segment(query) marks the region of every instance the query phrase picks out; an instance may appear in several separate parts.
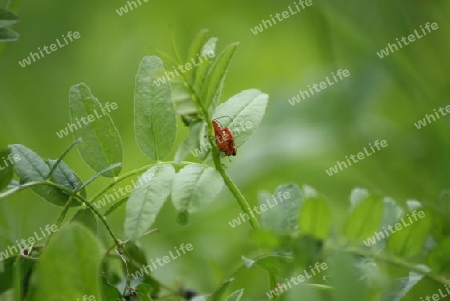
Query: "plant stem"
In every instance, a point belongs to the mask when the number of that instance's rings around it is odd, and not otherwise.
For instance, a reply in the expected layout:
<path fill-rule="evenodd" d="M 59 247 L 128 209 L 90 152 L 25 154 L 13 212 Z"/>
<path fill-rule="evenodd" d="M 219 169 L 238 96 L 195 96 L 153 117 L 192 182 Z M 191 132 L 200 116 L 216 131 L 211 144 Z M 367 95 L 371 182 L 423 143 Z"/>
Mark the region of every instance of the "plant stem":
<path fill-rule="evenodd" d="M 102 214 L 94 208 L 92 204 L 88 202 L 81 196 L 76 194 L 68 188 L 48 181 L 43 181 L 41 182 L 30 182 L 19 186 L 15 188 L 0 194 L 0 199 L 6 197 L 22 190 L 36 186 L 45 185 L 51 186 L 63 191 L 70 195 L 73 195 L 73 198 L 89 207 L 100 219 L 107 229 L 114 241 L 117 246 L 121 245 L 120 241 L 117 239 Z"/>
<path fill-rule="evenodd" d="M 212 153 L 214 164 L 217 170 L 221 175 L 226 185 L 232 194 L 233 194 L 244 213 L 248 215 L 249 218 L 249 222 L 254 230 L 258 230 L 261 228 L 259 223 L 255 216 L 251 214 L 251 210 L 250 206 L 241 192 L 225 171 L 220 161 L 219 153 L 215 147 L 212 147 Z M 213 146 L 215 142 L 212 137 L 208 137 L 210 138 L 210 142 Z M 212 127 L 211 123 L 209 123 L 208 127 Z"/>
<path fill-rule="evenodd" d="M 214 147 L 216 144 L 215 138 L 213 134 L 214 130 L 211 121 L 210 123 L 211 117 L 208 110 L 202 103 L 200 97 L 194 88 L 189 82 L 184 72 L 182 75 L 187 86 L 194 97 L 195 102 L 201 110 L 206 120 L 209 135 L 208 136 L 209 141 L 212 147 L 212 153 L 213 161 L 217 171 L 220 173 L 226 185 L 234 196 L 235 197 L 243 212 L 249 216 L 249 221 L 251 225 L 254 230 L 258 230 L 261 228 L 257 219 L 251 213 L 251 209 L 249 205 L 244 196 L 225 171 L 221 163 L 218 150 Z"/>
<path fill-rule="evenodd" d="M 9 0 L 6 7 L 7 9 L 16 14 L 20 13 L 19 12 L 22 0 Z M 0 57 L 1 57 L 4 50 L 7 44 L 8 43 L 0 43 Z"/>
<path fill-rule="evenodd" d="M 120 247 L 121 243 L 115 236 L 108 224 L 105 218 L 100 212 L 96 210 L 92 204 L 86 201 L 83 201 L 83 203 L 87 206 L 98 216 L 105 226 L 108 231 L 110 235 L 113 239 L 116 245 Z"/>

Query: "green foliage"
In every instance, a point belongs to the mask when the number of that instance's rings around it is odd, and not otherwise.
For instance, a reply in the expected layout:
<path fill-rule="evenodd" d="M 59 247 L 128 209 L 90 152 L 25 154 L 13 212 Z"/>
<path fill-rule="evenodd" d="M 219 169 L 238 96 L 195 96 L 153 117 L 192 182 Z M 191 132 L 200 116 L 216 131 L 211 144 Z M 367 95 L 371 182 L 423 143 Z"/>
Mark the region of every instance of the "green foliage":
<path fill-rule="evenodd" d="M 80 154 L 86 163 L 98 172 L 116 163 L 122 163 L 122 147 L 119 133 L 108 113 L 108 111 L 93 95 L 88 87 L 85 84 L 81 83 L 70 88 L 70 110 L 71 122 L 75 124 L 80 124 L 82 119 L 83 123 L 74 133 L 75 140 L 80 139 L 82 142 L 77 144 Z M 104 176 L 110 177 L 117 176 L 120 172 L 121 168 L 117 168 L 104 174 Z"/>
<path fill-rule="evenodd" d="M 56 166 L 54 170 L 52 176 L 51 176 L 54 182 L 67 188 L 71 190 L 75 190 L 82 185 L 82 181 L 70 168 L 67 164 L 61 161 L 57 164 L 57 160 L 48 160 L 49 166 L 52 170 L 56 164 Z M 81 196 L 86 197 L 86 191 L 83 187 L 79 192 Z"/>
<path fill-rule="evenodd" d="M 328 237 L 331 226 L 332 217 L 331 214 L 331 210 L 326 200 L 322 197 L 311 197 L 306 199 L 304 203 L 300 212 L 299 221 L 299 228 L 305 235 L 309 235 L 318 239 L 324 240 Z"/>
<path fill-rule="evenodd" d="M 79 210 L 78 210 L 71 220 L 71 222 L 76 222 L 80 223 L 86 227 L 87 229 L 91 230 L 93 234 L 97 235 L 97 221 L 96 217 L 92 211 L 88 208 L 83 208 Z"/>
<path fill-rule="evenodd" d="M 31 278 L 29 292 L 27 298 L 28 301 L 41 300 L 74 300 L 81 298 L 85 295 L 93 295 L 95 298 L 100 299 L 99 269 L 103 251 L 98 241 L 89 231 L 75 223 L 66 226 L 60 230 L 50 241 L 43 252 L 38 262 Z"/>
<path fill-rule="evenodd" d="M 175 171 L 171 164 L 164 164 L 154 166 L 141 176 L 141 181 L 145 183 L 134 190 L 131 194 L 127 202 L 125 225 L 125 233 L 128 238 L 136 238 L 144 234 L 153 223 L 155 220 L 158 213 L 171 191 L 173 179 L 175 175 Z M 148 182 L 149 175 L 153 175 L 153 179 Z"/>
<path fill-rule="evenodd" d="M 134 125 L 136 142 L 144 154 L 149 157 L 150 163 L 121 175 L 122 161 L 121 137 L 111 117 L 86 85 L 81 83 L 70 88 L 69 109 L 72 123 L 77 123 L 88 116 L 98 116 L 74 131 L 74 141 L 57 160 L 45 160 L 33 151 L 20 144 L 14 144 L 0 153 L 1 157 L 18 156 L 13 165 L 0 171 L 0 200 L 29 188 L 49 202 L 63 208 L 56 223 L 61 229 L 43 245 L 26 247 L 20 254 L 5 259 L 0 274 L 0 293 L 13 289 L 25 295 L 25 300 L 75 300 L 92 295 L 98 300 L 133 300 L 190 299 L 194 294 L 198 300 L 230 300 L 245 300 L 244 289 L 235 279 L 245 280 L 260 273 L 269 280 L 258 293 L 272 292 L 290 277 L 302 276 L 306 282 L 274 298 L 285 301 L 285 296 L 297 300 L 306 295 L 312 300 L 363 300 L 404 301 L 424 290 L 437 289 L 441 285 L 447 284 L 449 240 L 444 234 L 432 229 L 435 224 L 445 231 L 449 228 L 443 212 L 449 207 L 443 200 L 440 210 L 417 202 L 405 215 L 401 204 L 390 198 L 384 198 L 361 189 L 355 189 L 350 196 L 348 215 L 335 220 L 329 199 L 308 186 L 299 187 L 292 183 L 278 186 L 273 195 L 263 191 L 258 195 L 259 211 L 254 211 L 242 193 L 226 172 L 220 157 L 211 121 L 217 119 L 223 128 L 229 128 L 233 133 L 235 146 L 239 148 L 247 142 L 262 122 L 268 103 L 268 95 L 256 89 L 245 90 L 220 103 L 226 74 L 238 43 L 229 44 L 217 57 L 210 57 L 175 80 L 159 81 L 165 72 L 164 65 L 187 63 L 205 53 L 216 53 L 218 39 L 207 35 L 204 29 L 196 36 L 189 49 L 186 62 L 182 61 L 175 48 L 176 59 L 162 55 L 167 62 L 156 56 L 145 56 L 139 65 L 135 79 L 134 102 Z M 261 254 L 250 252 L 244 257 L 240 267 L 208 294 L 200 294 L 181 285 L 176 289 L 160 281 L 149 267 L 156 262 L 148 259 L 138 240 L 154 231 L 163 232 L 167 229 L 151 229 L 161 209 L 169 197 L 177 212 L 173 219 L 180 225 L 187 225 L 191 215 L 207 208 L 217 197 L 225 184 L 251 226 L 250 238 Z M 108 208 L 100 208 L 96 201 L 121 182 L 136 175 L 139 183 Z M 97 172 L 84 182 L 62 159 L 76 145 L 83 160 Z M 110 216 L 125 203 L 124 241 L 120 240 L 109 222 Z M 177 117 L 188 127 L 188 134 L 177 148 L 174 161 L 164 161 L 175 147 L 178 122 Z M 422 209 L 426 215 L 388 236 L 387 229 Z M 102 176 L 115 178 L 93 196 L 89 195 L 87 187 Z M 201 148 L 207 143 L 210 147 L 193 161 L 183 161 L 194 149 Z M 70 206 L 81 206 L 69 222 L 63 223 Z M 0 25 L 12 25 L 16 19 L 3 15 Z M 323 263 L 331 269 L 316 270 L 311 277 L 303 277 Z M 379 240 L 378 232 L 386 234 Z"/>
<path fill-rule="evenodd" d="M 145 154 L 154 160 L 161 160 L 170 152 L 175 140 L 177 125 L 173 106 L 170 101 L 171 97 L 171 89 L 170 84 L 164 77 L 164 83 L 157 82 L 159 78 L 163 78 L 163 64 L 160 58 L 153 56 L 145 56 L 141 62 L 136 76 L 136 80 L 134 97 L 135 127 L 136 138 L 140 147 Z"/>
<path fill-rule="evenodd" d="M 359 243 L 366 239 L 379 229 L 382 220 L 383 214 L 383 209 L 384 205 L 382 199 L 378 197 L 373 196 L 369 196 L 362 200 L 358 203 L 354 205 L 345 226 L 345 234 L 348 239 L 353 242 Z"/>
<path fill-rule="evenodd" d="M 12 163 L 7 161 L 7 163 L 1 162 L 0 173 L 0 191 L 4 189 L 11 182 L 13 175 L 13 167 Z M 11 153 L 10 149 L 0 150 L 0 158 L 6 158 L 4 159 L 10 158 L 15 159 L 11 157 Z"/>
<path fill-rule="evenodd" d="M 5 27 L 7 27 L 16 24 L 19 20 L 18 16 L 12 12 L 5 9 L 0 9 L 0 43 L 3 42 L 17 41 L 19 37 L 19 34 L 12 30 Z"/>
<path fill-rule="evenodd" d="M 244 292 L 244 289 L 240 289 L 240 290 L 235 291 L 231 294 L 224 300 L 228 301 L 237 301 L 241 300 L 242 297 Z"/>
<path fill-rule="evenodd" d="M 171 195 L 174 206 L 179 212 L 195 213 L 203 209 L 208 205 L 216 198 L 223 186 L 223 181 L 218 172 L 213 168 L 198 164 L 190 164 L 179 171 L 175 177 L 173 184 L 172 195 Z"/>
<path fill-rule="evenodd" d="M 42 185 L 31 187 L 35 192 L 46 200 L 55 205 L 60 206 L 64 206 L 69 200 L 69 194 L 61 188 L 50 185 L 47 179 L 50 174 L 50 168 L 40 156 L 31 150 L 22 145 L 17 144 L 9 146 L 12 154 L 17 156 L 21 159 L 13 162 L 16 175 L 20 178 L 20 183 L 24 184 L 36 182 L 37 183 L 43 183 Z M 70 206 L 77 206 L 80 204 L 72 201 Z"/>

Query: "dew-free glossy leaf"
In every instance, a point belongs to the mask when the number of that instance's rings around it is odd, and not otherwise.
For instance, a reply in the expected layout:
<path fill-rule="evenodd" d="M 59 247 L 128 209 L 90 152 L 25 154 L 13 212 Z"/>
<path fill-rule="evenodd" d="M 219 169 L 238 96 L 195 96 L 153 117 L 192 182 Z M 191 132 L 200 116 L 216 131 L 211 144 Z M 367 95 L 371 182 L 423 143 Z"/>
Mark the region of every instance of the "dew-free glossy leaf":
<path fill-rule="evenodd" d="M 172 190 L 172 183 L 175 175 L 175 171 L 172 165 L 168 164 L 159 164 L 152 167 L 140 177 L 139 181 L 144 184 L 134 189 L 126 203 L 125 234 L 128 238 L 134 239 L 144 234 L 153 224 L 159 211 Z M 146 181 L 152 174 L 153 176 L 152 181 Z"/>
<path fill-rule="evenodd" d="M 70 109 L 71 123 L 79 127 L 73 132 L 75 139 L 81 139 L 81 142 L 76 145 L 82 158 L 91 168 L 98 172 L 116 163 L 122 163 L 122 147 L 120 135 L 109 114 L 113 110 L 117 108 L 117 104 L 108 102 L 103 105 L 93 95 L 88 86 L 83 83 L 70 87 L 69 105 Z M 104 174 L 105 177 L 112 177 L 116 176 L 120 173 L 121 167 L 117 168 Z"/>
<path fill-rule="evenodd" d="M 268 102 L 268 95 L 254 89 L 243 91 L 235 95 L 220 105 L 214 113 L 212 118 L 217 118 L 225 116 L 232 118 L 220 118 L 219 120 L 223 127 L 228 127 L 233 133 L 235 140 L 235 144 L 238 148 L 245 143 L 259 126 L 264 115 Z"/>
<path fill-rule="evenodd" d="M 50 171 L 49 167 L 41 157 L 31 150 L 20 144 L 17 144 L 8 146 L 13 156 L 20 157 L 20 160 L 14 161 L 14 168 L 15 172 L 20 179 L 21 184 L 32 182 L 40 182 L 45 181 Z M 58 206 L 65 206 L 65 205 L 69 199 L 69 195 L 61 190 L 52 186 L 44 185 L 40 185 L 32 188 L 35 193 L 51 203 Z M 70 206 L 80 206 L 79 202 L 73 200 Z"/>
<path fill-rule="evenodd" d="M 103 250 L 100 244 L 91 232 L 76 223 L 71 223 L 58 231 L 52 238 L 49 243 L 45 248 L 40 258 L 32 275 L 27 301 L 57 300 L 66 301 L 71 301 L 83 298 L 85 295 L 89 296 L 93 295 L 99 301 L 101 297 L 100 290 L 100 267 Z"/>
<path fill-rule="evenodd" d="M 223 181 L 216 169 L 198 164 L 189 164 L 180 170 L 176 175 L 173 183 L 172 196 L 172 201 L 177 211 L 185 211 L 189 213 L 194 213 L 203 209 L 211 203 L 216 198 L 223 186 Z"/>
<path fill-rule="evenodd" d="M 170 83 L 167 79 L 163 84 L 157 80 L 163 75 L 165 79 L 163 63 L 160 58 L 155 56 L 146 56 L 142 60 L 139 66 L 135 81 L 134 103 L 135 131 L 136 139 L 141 150 L 152 159 L 157 160 L 163 159 L 171 150 L 175 141 L 177 125 L 174 107 L 171 101 L 171 88 Z"/>

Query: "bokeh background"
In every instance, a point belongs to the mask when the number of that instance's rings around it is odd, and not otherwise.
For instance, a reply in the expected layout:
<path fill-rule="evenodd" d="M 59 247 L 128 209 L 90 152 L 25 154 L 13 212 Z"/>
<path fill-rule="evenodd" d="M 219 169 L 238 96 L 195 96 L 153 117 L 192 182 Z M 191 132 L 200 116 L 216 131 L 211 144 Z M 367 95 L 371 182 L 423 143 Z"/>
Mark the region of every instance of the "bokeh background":
<path fill-rule="evenodd" d="M 440 107 L 449 106 L 450 44 L 450 2 L 446 0 L 313 1 L 313 5 L 257 35 L 249 30 L 274 14 L 286 10 L 293 0 L 168 1 L 152 0 L 120 17 L 115 11 L 127 3 L 123 0 L 97 1 L 23 1 L 20 10 L 20 23 L 13 28 L 20 33 L 20 40 L 8 44 L 0 60 L 0 147 L 16 143 L 24 144 L 46 158 L 55 158 L 71 143 L 72 137 L 58 138 L 56 133 L 69 123 L 68 92 L 70 87 L 80 82 L 86 83 L 101 102 L 116 102 L 120 108 L 111 114 L 122 137 L 124 149 L 124 172 L 148 164 L 150 160 L 137 148 L 133 128 L 133 95 L 135 74 L 140 61 L 152 47 L 171 53 L 169 30 L 172 26 L 181 54 L 186 55 L 191 40 L 199 29 L 208 28 L 211 35 L 219 38 L 219 50 L 231 42 L 239 41 L 240 45 L 228 73 L 222 101 L 245 89 L 257 88 L 271 96 L 266 115 L 257 132 L 238 152 L 232 163 L 225 161 L 228 171 L 251 204 L 256 204 L 258 192 L 273 192 L 278 185 L 286 183 L 308 184 L 327 196 L 332 204 L 335 221 L 339 224 L 348 209 L 350 191 L 357 186 L 393 198 L 400 204 L 411 198 L 431 205 L 437 202 L 442 191 L 449 188 L 450 168 L 450 117 L 443 117 L 419 130 L 413 124 Z M 249 224 L 232 229 L 227 222 L 240 214 L 239 206 L 225 188 L 218 199 L 203 212 L 191 216 L 189 226 L 181 227 L 175 223 L 176 213 L 170 201 L 165 204 L 154 225 L 161 232 L 141 239 L 149 258 L 165 255 L 168 250 L 183 243 L 192 243 L 195 251 L 157 270 L 155 276 L 171 286 L 182 283 L 201 292 L 211 292 L 239 266 L 242 256 L 250 257 L 259 251 L 248 240 Z M 30 192 L 24 192 L 0 203 L 0 249 L 5 249 L 14 240 L 29 236 L 38 228 L 55 222 L 60 210 Z M 349 77 L 292 107 L 287 100 L 314 83 L 319 83 L 337 69 L 349 69 Z M 427 22 L 438 22 L 439 29 L 381 59 L 375 53 L 397 39 L 410 34 Z M 44 45 L 49 45 L 68 31 L 78 31 L 82 37 L 24 68 L 17 63 Z M 332 176 L 324 171 L 351 154 L 356 154 L 376 140 L 388 141 L 388 147 Z M 261 287 L 267 287 L 267 279 L 260 273 L 251 273 L 242 279 L 237 279 L 235 286 L 248 288 L 248 296 L 261 296 Z M 82 178 L 87 179 L 94 173 L 74 150 L 65 160 Z M 123 208 L 111 217 L 113 229 L 122 236 L 124 213 Z M 91 194 L 109 182 L 106 178 L 88 187 Z M 177 142 L 181 142 L 188 132 L 180 121 Z M 7 1 L 0 0 L 0 7 L 5 7 Z"/>

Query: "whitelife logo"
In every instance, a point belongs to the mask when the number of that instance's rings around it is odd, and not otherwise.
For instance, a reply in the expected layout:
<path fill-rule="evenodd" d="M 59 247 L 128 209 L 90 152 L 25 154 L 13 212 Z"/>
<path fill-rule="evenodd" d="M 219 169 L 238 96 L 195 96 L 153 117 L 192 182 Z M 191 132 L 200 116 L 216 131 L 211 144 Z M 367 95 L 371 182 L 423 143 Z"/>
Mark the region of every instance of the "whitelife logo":
<path fill-rule="evenodd" d="M 308 0 L 304 1 L 302 0 L 297 1 L 299 2 L 294 2 L 295 8 L 294 10 L 291 6 L 288 6 L 289 11 L 284 11 L 280 14 L 281 13 L 276 13 L 275 16 L 277 20 L 281 22 L 285 19 L 289 18 L 289 17 L 298 13 L 303 10 L 307 7 L 312 5 L 312 0 Z M 273 16 L 274 15 L 270 15 L 272 22 L 269 20 L 260 20 L 263 22 L 259 24 L 261 25 L 255 26 L 256 27 L 250 29 L 253 34 L 256 35 L 261 32 L 265 30 L 263 29 L 268 29 L 268 24 L 270 28 L 271 27 L 277 24 L 277 22 Z"/>
<path fill-rule="evenodd" d="M 324 262 L 320 263 L 316 262 L 314 266 L 315 267 L 310 266 L 310 271 L 309 271 L 312 275 L 308 274 L 308 271 L 306 270 L 303 271 L 303 274 L 301 274 L 296 277 L 292 277 L 288 280 L 286 277 L 286 283 L 280 284 L 278 284 L 276 288 L 266 293 L 266 294 L 271 300 L 274 296 L 278 296 L 285 291 L 286 291 L 291 288 L 292 288 L 291 281 L 292 281 L 294 285 L 297 285 L 303 282 L 308 279 L 309 279 L 323 271 L 328 269 L 328 265 Z"/>
<path fill-rule="evenodd" d="M 367 240 L 363 241 L 366 246 L 369 247 L 373 245 L 379 241 L 388 237 L 389 237 L 389 235 L 394 233 L 410 225 L 415 221 L 418 221 L 418 216 L 421 220 L 425 216 L 425 212 L 421 210 L 421 211 L 417 212 L 417 210 L 415 210 L 411 213 L 414 220 L 412 220 L 410 215 L 408 213 L 406 217 L 407 217 L 410 223 L 405 222 L 405 217 L 400 220 L 401 222 L 396 223 L 394 226 L 390 225 L 387 227 L 390 232 L 390 234 L 387 230 L 386 227 L 383 227 L 384 235 L 383 232 L 375 232 L 373 236 L 368 238 Z M 395 226 L 395 230 L 393 229 Z"/>
<path fill-rule="evenodd" d="M 173 251 L 169 251 L 169 255 L 167 255 L 162 258 L 157 257 L 155 260 L 158 264 L 160 268 L 161 267 L 168 263 L 172 260 L 179 258 L 182 254 L 185 255 L 187 250 L 188 252 L 193 250 L 193 246 L 189 243 L 185 245 L 184 243 L 180 245 L 179 249 L 176 247 L 174 247 L 175 251 L 178 256 L 176 256 L 171 252 Z M 142 266 L 141 269 L 132 274 L 133 278 L 137 279 L 144 276 L 144 273 L 149 274 L 158 268 L 156 264 L 152 259 L 150 264 L 146 266 Z M 181 249 L 181 254 L 180 252 Z"/>
<path fill-rule="evenodd" d="M 71 132 L 73 133 L 75 131 L 87 125 L 96 120 L 96 118 L 101 118 L 101 117 L 109 115 L 109 114 L 112 110 L 116 110 L 118 107 L 117 103 L 113 102 L 111 104 L 108 102 L 101 106 L 101 111 L 99 114 L 96 109 L 94 112 L 96 114 L 91 114 L 86 117 L 80 117 L 82 124 L 78 118 L 75 118 L 75 123 L 67 123 L 67 126 L 63 129 L 58 132 L 56 132 L 56 134 L 60 139 L 66 136 Z"/>
<path fill-rule="evenodd" d="M 420 301 L 435 301 L 444 300 L 443 298 L 447 296 L 449 296 L 450 292 L 450 288 L 448 285 L 444 285 L 445 289 L 448 294 L 445 294 L 441 288 L 438 290 L 439 294 L 434 294 L 431 296 L 428 295 L 424 297 L 426 298 L 420 297 Z"/>
<path fill-rule="evenodd" d="M 365 158 L 366 158 L 366 154 L 368 156 L 370 156 L 377 151 L 373 148 L 375 147 L 379 151 L 381 150 L 380 146 L 384 148 L 388 146 L 388 144 L 386 140 L 380 140 L 382 141 L 376 140 L 373 147 L 371 143 L 369 143 L 370 148 L 372 152 L 367 151 L 366 147 L 363 148 L 364 152 L 359 152 L 356 156 L 352 154 L 351 156 L 350 154 L 350 160 L 347 155 L 345 158 L 347 159 L 347 163 L 351 166 L 353 160 L 353 163 L 356 163 Z M 341 162 L 337 160 L 337 165 L 328 169 L 329 170 L 325 170 L 328 175 L 331 176 L 338 173 L 340 168 L 341 171 L 342 169 L 348 167 L 345 161 Z M 354 158 L 357 157 L 358 159 Z"/>
<path fill-rule="evenodd" d="M 4 252 L 0 252 L 0 261 L 4 260 L 13 255 L 23 251 L 24 249 L 31 248 L 36 242 L 41 240 L 45 238 L 47 236 L 52 234 L 53 233 L 58 231 L 58 229 L 57 225 L 53 224 L 54 225 L 50 225 L 46 224 L 45 229 L 40 228 L 40 233 L 42 236 L 41 238 L 38 233 L 35 231 L 33 236 L 29 237 L 26 241 L 25 239 L 20 240 L 20 242 L 16 240 L 17 246 L 9 246 Z M 29 246 L 27 244 L 28 242 Z"/>
<path fill-rule="evenodd" d="M 201 66 L 200 65 L 205 62 L 208 61 L 208 58 L 214 58 L 215 56 L 215 52 L 213 51 L 204 51 L 201 55 L 197 53 L 198 63 L 197 65 L 195 59 L 196 58 L 191 58 L 192 65 L 189 61 L 183 65 L 179 64 L 178 66 L 173 66 L 174 72 L 170 71 L 165 71 L 164 75 L 160 77 L 153 81 L 154 84 L 158 87 L 162 84 L 164 84 L 177 76 L 186 72 L 192 69 L 193 65 L 195 67 Z"/>
<path fill-rule="evenodd" d="M 133 10 L 133 9 L 138 7 L 137 3 L 135 2 L 137 1 L 139 5 L 140 6 L 142 5 L 141 0 L 136 0 L 136 1 L 127 1 L 127 4 L 120 8 L 116 10 L 117 14 L 120 16 L 129 12 L 128 7 L 130 8 L 130 11 Z M 149 1 L 150 0 L 142 0 L 145 3 Z M 134 4 L 134 8 L 133 7 Z"/>
<path fill-rule="evenodd" d="M 140 187 L 148 183 L 154 178 L 154 174 L 152 173 L 145 173 L 143 177 L 140 177 L 137 183 L 133 180 L 131 181 L 131 185 L 128 185 L 124 187 L 126 188 L 121 187 L 117 189 L 115 188 L 114 187 L 113 193 L 109 194 L 110 193 L 105 193 L 101 199 L 97 201 L 96 200 L 93 204 L 96 209 L 99 209 L 105 206 L 105 205 L 115 201 L 124 197 L 135 189 Z"/>
<path fill-rule="evenodd" d="M 436 110 L 435 108 L 434 110 L 434 114 L 437 116 L 435 117 L 435 116 L 431 115 L 425 114 L 425 118 L 424 118 L 416 123 L 414 123 L 417 129 L 424 127 L 432 122 L 436 121 L 436 118 L 437 117 L 437 119 L 440 119 L 440 116 Z M 448 112 L 449 114 L 450 112 L 450 105 L 447 105 L 445 108 L 446 113 L 444 112 L 444 108 L 441 107 L 437 110 L 440 112 L 442 116 L 446 116 Z M 427 122 L 428 120 L 428 124 Z"/>
<path fill-rule="evenodd" d="M 349 76 L 350 74 L 349 70 L 345 69 L 343 71 L 340 69 L 336 71 L 337 75 L 337 78 L 333 71 L 332 73 L 331 73 L 334 80 L 334 82 L 330 80 L 328 76 L 325 77 L 326 81 L 320 82 L 320 84 L 313 83 L 312 88 L 310 84 L 308 87 L 310 94 L 306 91 L 299 90 L 299 93 L 295 96 L 290 99 L 288 99 L 288 101 L 293 107 L 296 103 L 300 103 L 302 99 L 303 100 L 310 97 L 310 96 L 314 95 L 315 92 L 319 92 L 336 83 L 343 80 L 344 78 Z"/>
<path fill-rule="evenodd" d="M 38 48 L 38 52 L 40 53 L 36 53 L 30 52 L 29 56 L 21 61 L 18 62 L 21 67 L 24 68 L 32 63 L 32 59 L 34 63 L 35 62 L 40 59 L 44 57 L 44 51 L 46 54 L 50 54 L 55 51 L 69 44 L 70 43 L 66 40 L 69 39 L 71 43 L 72 42 L 76 39 L 80 39 L 80 33 L 77 31 L 74 32 L 68 31 L 67 36 L 63 35 L 62 36 L 65 43 L 66 44 L 62 44 L 59 39 L 56 39 L 57 44 L 50 44 L 52 45 L 48 46 L 45 45 L 42 50 L 39 46 Z"/>
<path fill-rule="evenodd" d="M 14 155 L 10 153 L 7 157 L 2 157 L 2 162 L 0 162 L 0 170 L 4 170 L 5 169 L 11 165 L 14 165 L 14 163 L 21 160 L 21 159 L 20 155 L 16 154 L 14 154 Z M 4 164 L 3 166 L 1 165 Z"/>
<path fill-rule="evenodd" d="M 398 38 L 396 38 L 396 39 L 398 46 L 394 43 L 395 44 L 392 44 L 388 43 L 388 47 L 385 48 L 375 53 L 381 58 L 382 58 L 399 49 L 398 47 L 403 48 L 402 44 Z M 409 42 L 406 41 L 406 37 L 402 37 L 401 40 L 405 46 L 408 45 L 416 40 L 416 38 L 419 39 L 426 35 L 427 35 L 427 33 L 424 28 L 420 25 L 421 30 L 424 35 L 423 36 L 419 34 L 417 30 L 414 30 L 414 34 L 410 34 L 407 38 Z M 430 24 L 430 22 L 425 23 L 425 27 L 430 34 L 431 30 L 431 29 L 436 30 L 438 29 L 438 23 L 434 22 Z"/>
<path fill-rule="evenodd" d="M 272 197 L 274 204 L 271 204 L 269 199 L 266 199 L 266 204 L 262 204 L 259 206 L 255 206 L 250 210 L 250 214 L 254 217 L 255 217 L 254 212 L 255 211 L 258 215 L 270 208 L 272 208 L 279 204 L 277 200 L 278 197 L 278 199 L 280 203 L 290 198 L 290 193 L 286 191 L 287 192 L 278 192 L 276 199 L 274 195 Z M 228 222 L 231 227 L 234 228 L 242 223 L 246 222 L 250 219 L 249 215 L 246 213 L 240 213 L 240 216 Z M 260 209 L 260 211 L 257 210 Z"/>

